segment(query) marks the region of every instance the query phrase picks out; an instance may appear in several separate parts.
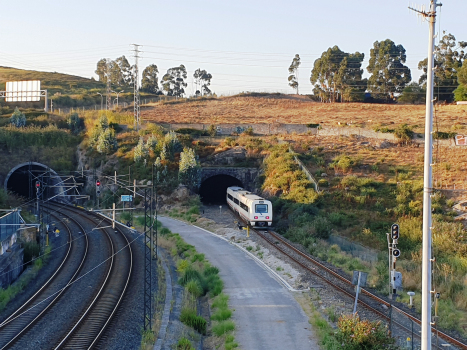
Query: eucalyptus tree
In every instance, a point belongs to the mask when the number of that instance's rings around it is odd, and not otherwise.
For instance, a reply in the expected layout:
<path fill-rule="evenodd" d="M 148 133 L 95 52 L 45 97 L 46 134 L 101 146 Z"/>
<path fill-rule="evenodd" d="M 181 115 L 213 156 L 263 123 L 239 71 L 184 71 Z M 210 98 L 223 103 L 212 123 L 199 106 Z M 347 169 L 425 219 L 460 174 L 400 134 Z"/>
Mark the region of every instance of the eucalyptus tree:
<path fill-rule="evenodd" d="M 401 45 L 397 45 L 389 38 L 384 41 L 378 41 L 374 42 L 373 47 L 370 51 L 370 58 L 367 70 L 371 75 L 368 81 L 368 89 L 376 98 L 385 99 L 394 99 L 395 94 L 401 94 L 405 86 L 411 82 L 411 72 L 409 68 L 403 64 L 406 62 L 406 49 Z"/>
<path fill-rule="evenodd" d="M 301 60 L 299 54 L 296 54 L 292 61 L 292 62 L 288 69 L 289 75 L 288 79 L 289 83 L 289 86 L 296 90 L 296 94 L 299 94 L 298 72 L 299 67 L 301 63 Z"/>
<path fill-rule="evenodd" d="M 187 72 L 185 67 L 182 63 L 179 67 L 175 67 L 168 69 L 166 74 L 162 78 L 161 82 L 163 89 L 167 94 L 168 96 L 172 96 L 181 97 L 185 92 L 184 88 L 188 85 L 187 84 L 184 79 L 188 78 L 187 77 Z"/>
<path fill-rule="evenodd" d="M 439 100 L 450 102 L 454 99 L 454 91 L 458 85 L 458 71 L 462 69 L 463 64 L 467 58 L 467 52 L 463 50 L 467 47 L 467 42 L 463 41 L 456 41 L 455 35 L 447 34 L 443 30 L 443 35 L 439 42 L 435 47 L 434 54 L 434 65 L 436 68 L 434 72 L 434 95 Z M 424 73 L 420 76 L 419 83 L 426 86 L 427 72 L 427 58 L 426 58 L 418 63 L 418 69 L 422 70 Z"/>
<path fill-rule="evenodd" d="M 158 79 L 158 73 L 159 73 L 157 65 L 153 64 L 151 64 L 144 69 L 142 75 L 142 80 L 141 84 L 142 88 L 142 91 L 156 94 L 159 92 Z"/>
<path fill-rule="evenodd" d="M 337 46 L 335 46 L 322 53 L 321 57 L 314 62 L 314 66 L 311 72 L 310 82 L 315 85 L 313 91 L 315 95 L 319 97 L 323 102 L 352 101 L 363 99 L 366 86 L 366 80 L 362 79 L 363 69 L 361 69 L 362 62 L 365 54 L 357 52 L 353 54 L 344 52 Z"/>
<path fill-rule="evenodd" d="M 456 102 L 457 101 L 467 101 L 467 59 L 465 59 L 463 63 L 463 65 L 458 71 L 458 81 L 459 85 L 457 89 L 454 92 Z"/>
<path fill-rule="evenodd" d="M 210 82 L 211 84 L 212 75 L 205 70 L 201 70 L 199 67 L 194 73 L 193 75 L 197 89 L 195 93 L 196 96 L 203 95 L 207 94 L 207 95 L 211 94 L 211 90 L 209 88 Z"/>

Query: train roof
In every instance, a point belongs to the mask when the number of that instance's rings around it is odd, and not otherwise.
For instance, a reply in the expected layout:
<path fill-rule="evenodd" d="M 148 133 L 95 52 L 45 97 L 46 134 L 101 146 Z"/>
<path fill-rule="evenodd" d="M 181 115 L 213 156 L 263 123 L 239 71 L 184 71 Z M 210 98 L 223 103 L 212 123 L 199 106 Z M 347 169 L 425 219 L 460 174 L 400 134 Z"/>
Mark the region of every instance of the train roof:
<path fill-rule="evenodd" d="M 236 186 L 232 186 L 234 187 L 229 187 L 230 190 L 238 193 L 239 195 L 244 197 L 250 200 L 265 200 L 265 199 L 244 189 L 240 187 Z"/>

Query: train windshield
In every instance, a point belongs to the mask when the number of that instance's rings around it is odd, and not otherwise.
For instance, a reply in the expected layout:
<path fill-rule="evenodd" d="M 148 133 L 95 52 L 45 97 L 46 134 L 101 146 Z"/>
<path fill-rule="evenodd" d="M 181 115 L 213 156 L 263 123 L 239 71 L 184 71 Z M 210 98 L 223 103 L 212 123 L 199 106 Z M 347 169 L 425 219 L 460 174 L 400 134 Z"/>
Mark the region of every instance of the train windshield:
<path fill-rule="evenodd" d="M 267 213 L 268 211 L 268 205 L 266 204 L 257 204 L 256 203 L 255 208 L 256 213 Z"/>

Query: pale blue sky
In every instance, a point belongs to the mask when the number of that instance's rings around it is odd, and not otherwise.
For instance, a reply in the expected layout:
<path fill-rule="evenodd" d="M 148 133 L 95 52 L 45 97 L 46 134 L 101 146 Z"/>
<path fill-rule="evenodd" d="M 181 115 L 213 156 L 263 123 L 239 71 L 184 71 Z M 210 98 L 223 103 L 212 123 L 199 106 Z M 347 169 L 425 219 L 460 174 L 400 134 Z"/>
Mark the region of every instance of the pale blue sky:
<path fill-rule="evenodd" d="M 416 80 L 420 74 L 416 66 L 427 54 L 428 26 L 407 9 L 410 2 L 403 0 L 364 0 L 304 1 L 254 0 L 218 1 L 210 0 L 146 1 L 92 1 L 46 0 L 42 1 L 20 0 L 12 1 L 0 0 L 0 65 L 20 68 L 62 72 L 89 77 L 93 76 L 97 61 L 101 58 L 116 58 L 124 54 L 133 63 L 129 43 L 143 44 L 140 71 L 152 62 L 158 65 L 161 77 L 168 68 L 184 63 L 188 71 L 188 94 L 192 91 L 192 73 L 199 67 L 213 74 L 212 90 L 219 94 L 229 94 L 244 91 L 269 91 L 292 92 L 287 83 L 287 69 L 296 53 L 301 54 L 302 64 L 299 73 L 300 93 L 310 93 L 312 89 L 309 79 L 313 63 L 327 48 L 337 45 L 345 52 L 363 52 L 367 58 L 374 41 L 389 39 L 407 48 L 407 62 Z M 441 29 L 454 34 L 458 40 L 467 41 L 466 17 L 467 11 L 467 0 L 445 0 L 439 17 Z M 415 4 L 428 6 L 430 0 L 424 0 Z"/>

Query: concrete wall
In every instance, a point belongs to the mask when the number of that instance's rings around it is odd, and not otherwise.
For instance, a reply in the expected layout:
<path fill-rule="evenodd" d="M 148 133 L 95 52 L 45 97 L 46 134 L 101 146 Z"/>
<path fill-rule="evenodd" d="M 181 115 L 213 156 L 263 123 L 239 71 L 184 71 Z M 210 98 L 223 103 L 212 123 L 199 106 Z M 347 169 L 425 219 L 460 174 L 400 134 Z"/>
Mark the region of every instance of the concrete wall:
<path fill-rule="evenodd" d="M 7 287 L 15 280 L 19 277 L 23 269 L 23 261 L 24 251 L 22 247 L 18 244 L 13 244 L 4 254 L 0 256 L 0 287 L 5 289 Z"/>

